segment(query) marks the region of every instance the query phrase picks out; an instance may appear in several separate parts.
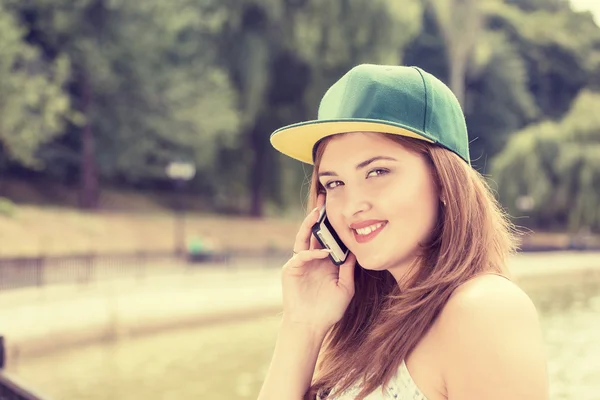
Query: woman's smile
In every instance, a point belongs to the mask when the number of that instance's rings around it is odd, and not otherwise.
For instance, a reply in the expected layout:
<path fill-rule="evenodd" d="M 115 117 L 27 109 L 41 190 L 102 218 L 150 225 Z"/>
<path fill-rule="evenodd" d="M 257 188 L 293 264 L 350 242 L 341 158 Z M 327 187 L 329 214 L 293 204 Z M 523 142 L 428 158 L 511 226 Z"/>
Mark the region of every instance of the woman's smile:
<path fill-rule="evenodd" d="M 366 243 L 374 239 L 387 225 L 387 221 L 379 221 L 365 227 L 359 228 L 353 228 L 352 231 L 354 235 L 355 240 L 359 243 Z"/>

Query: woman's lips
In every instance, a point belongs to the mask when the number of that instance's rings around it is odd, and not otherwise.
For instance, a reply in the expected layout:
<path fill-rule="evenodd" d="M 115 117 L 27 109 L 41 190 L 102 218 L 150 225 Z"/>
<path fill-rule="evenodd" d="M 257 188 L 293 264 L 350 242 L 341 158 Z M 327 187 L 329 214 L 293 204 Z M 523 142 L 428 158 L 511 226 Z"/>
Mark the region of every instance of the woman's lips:
<path fill-rule="evenodd" d="M 356 230 L 352 229 L 352 231 L 354 235 L 355 240 L 359 243 L 366 243 L 372 240 L 387 226 L 387 222 L 385 222 L 379 227 L 373 231 L 366 235 L 361 235 L 356 232 Z"/>

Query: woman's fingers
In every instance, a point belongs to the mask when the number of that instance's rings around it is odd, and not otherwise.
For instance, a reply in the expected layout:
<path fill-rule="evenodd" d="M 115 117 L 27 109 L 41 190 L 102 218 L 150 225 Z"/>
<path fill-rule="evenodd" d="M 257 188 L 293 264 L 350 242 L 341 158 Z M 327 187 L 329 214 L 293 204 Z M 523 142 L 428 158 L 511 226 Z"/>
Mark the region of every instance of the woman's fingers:
<path fill-rule="evenodd" d="M 325 203 L 325 194 L 319 194 L 317 198 L 317 207 L 310 212 L 305 218 L 300 227 L 295 240 L 294 247 L 294 252 L 297 253 L 304 250 L 315 249 L 319 249 L 323 247 L 318 243 L 312 234 L 312 227 L 317 220 L 321 209 Z"/>
<path fill-rule="evenodd" d="M 323 247 L 316 238 L 315 235 L 311 235 L 310 240 L 310 249 L 322 249 Z M 317 200 L 317 208 L 319 211 L 319 216 L 321 211 L 321 210 L 325 205 L 325 195 L 321 193 L 321 194 L 318 195 Z"/>
<path fill-rule="evenodd" d="M 298 268 L 304 266 L 308 262 L 319 259 L 323 259 L 329 256 L 331 250 L 327 249 L 315 249 L 311 250 L 306 250 L 296 253 L 288 263 L 288 266 L 292 268 Z"/>
<path fill-rule="evenodd" d="M 316 208 L 308 214 L 305 218 L 300 227 L 296 237 L 293 249 L 295 253 L 310 249 L 310 243 L 311 229 L 313 225 L 318 219 L 318 208 Z"/>
<path fill-rule="evenodd" d="M 354 281 L 354 271 L 356 263 L 356 258 L 353 253 L 349 253 L 347 258 L 345 262 L 339 267 L 339 274 L 338 285 L 345 287 L 350 293 L 354 293 L 355 286 Z"/>

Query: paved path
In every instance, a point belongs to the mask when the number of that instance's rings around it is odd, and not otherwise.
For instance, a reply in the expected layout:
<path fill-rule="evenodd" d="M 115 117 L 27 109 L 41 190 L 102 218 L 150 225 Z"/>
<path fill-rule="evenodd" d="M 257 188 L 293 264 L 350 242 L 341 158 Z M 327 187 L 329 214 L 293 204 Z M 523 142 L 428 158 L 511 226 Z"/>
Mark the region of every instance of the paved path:
<path fill-rule="evenodd" d="M 99 283 L 88 286 L 65 286 L 0 293 L 0 333 L 5 336 L 9 357 L 17 351 L 21 354 L 33 353 L 78 343 L 125 336 L 158 329 L 172 328 L 179 325 L 213 321 L 267 312 L 275 313 L 280 307 L 279 271 L 272 269 L 257 269 L 240 272 L 203 269 L 149 278 L 141 282 L 133 279 Z"/>
<path fill-rule="evenodd" d="M 225 319 L 249 317 L 261 314 L 274 314 L 279 312 L 281 305 L 280 272 L 278 268 L 263 268 L 225 269 L 216 266 L 199 268 L 173 268 L 170 273 L 137 280 L 132 278 L 84 285 L 71 285 L 0 291 L 0 334 L 5 336 L 9 364 L 12 357 L 28 355 L 86 342 L 123 337 L 193 324 L 213 322 Z M 548 253 L 544 254 L 520 254 L 510 261 L 514 279 L 525 288 L 533 288 L 537 285 L 560 285 L 570 282 L 575 284 L 593 279 L 600 282 L 600 253 Z"/>

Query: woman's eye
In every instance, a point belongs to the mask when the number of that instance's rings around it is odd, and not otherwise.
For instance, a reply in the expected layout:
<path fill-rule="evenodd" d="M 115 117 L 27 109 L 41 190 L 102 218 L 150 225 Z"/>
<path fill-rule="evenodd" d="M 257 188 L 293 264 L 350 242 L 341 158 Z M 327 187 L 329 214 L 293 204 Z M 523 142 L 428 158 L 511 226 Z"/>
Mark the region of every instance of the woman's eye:
<path fill-rule="evenodd" d="M 386 169 L 380 168 L 379 168 L 371 170 L 367 175 L 367 178 L 372 177 L 380 176 L 388 174 L 390 171 Z M 339 186 L 343 185 L 343 181 L 335 180 L 337 181 L 332 181 L 324 183 L 321 187 L 325 190 L 331 190 Z"/>
<path fill-rule="evenodd" d="M 323 185 L 326 190 L 330 190 L 333 189 L 341 184 L 341 181 L 332 181 L 330 182 L 329 182 L 324 185 Z"/>
<path fill-rule="evenodd" d="M 389 171 L 385 169 L 378 168 L 378 169 L 371 170 L 368 174 L 367 177 L 378 176 L 387 174 Z"/>

